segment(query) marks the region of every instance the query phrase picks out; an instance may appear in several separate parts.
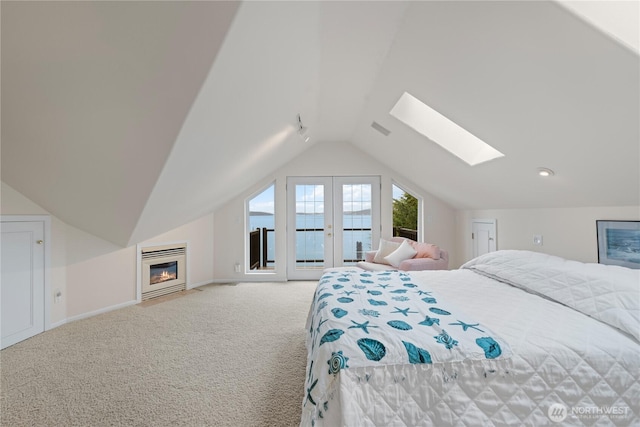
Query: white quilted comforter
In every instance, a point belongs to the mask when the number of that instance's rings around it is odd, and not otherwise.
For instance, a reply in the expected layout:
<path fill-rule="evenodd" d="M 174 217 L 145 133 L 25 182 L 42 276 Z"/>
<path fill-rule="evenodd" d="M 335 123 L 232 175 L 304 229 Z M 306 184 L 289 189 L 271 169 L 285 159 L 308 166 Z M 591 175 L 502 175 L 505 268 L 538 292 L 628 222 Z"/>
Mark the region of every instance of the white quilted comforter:
<path fill-rule="evenodd" d="M 321 414 L 304 399 L 301 425 L 352 426 L 475 426 L 615 425 L 626 426 L 640 425 L 640 344 L 637 339 L 639 329 L 640 272 L 620 267 L 578 263 L 528 251 L 498 251 L 470 261 L 459 270 L 411 272 L 413 283 L 432 290 L 447 301 L 454 301 L 457 309 L 497 334 L 507 343 L 512 352 L 508 375 L 487 375 L 486 366 L 468 364 L 466 375 L 450 375 L 452 371 L 443 365 L 437 375 L 438 364 L 398 364 L 373 366 L 350 363 L 325 381 L 330 387 L 331 411 Z"/>

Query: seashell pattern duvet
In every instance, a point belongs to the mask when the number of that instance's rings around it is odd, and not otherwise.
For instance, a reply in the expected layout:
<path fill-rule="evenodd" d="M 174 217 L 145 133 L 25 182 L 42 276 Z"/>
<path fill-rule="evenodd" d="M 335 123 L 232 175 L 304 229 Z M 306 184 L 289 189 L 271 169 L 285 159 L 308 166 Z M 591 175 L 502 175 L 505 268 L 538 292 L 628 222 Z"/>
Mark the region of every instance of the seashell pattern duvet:
<path fill-rule="evenodd" d="M 335 383 L 332 379 L 340 374 L 342 370 L 369 366 L 419 364 L 434 365 L 477 360 L 498 362 L 508 360 L 511 354 L 509 345 L 485 326 L 459 311 L 422 284 L 415 283 L 409 274 L 401 271 L 366 272 L 355 270 L 351 271 L 330 271 L 324 274 L 320 280 L 309 312 L 307 346 L 309 352 L 303 409 L 311 419 L 320 420 L 330 413 L 337 403 L 331 385 Z M 487 375 L 499 374 L 493 362 L 487 370 Z"/>

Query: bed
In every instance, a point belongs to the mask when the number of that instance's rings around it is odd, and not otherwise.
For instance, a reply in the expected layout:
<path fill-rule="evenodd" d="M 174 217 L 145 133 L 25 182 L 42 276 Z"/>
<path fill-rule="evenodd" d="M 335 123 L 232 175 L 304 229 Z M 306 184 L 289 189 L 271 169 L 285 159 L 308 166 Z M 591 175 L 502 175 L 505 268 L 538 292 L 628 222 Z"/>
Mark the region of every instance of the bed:
<path fill-rule="evenodd" d="M 319 282 L 308 314 L 306 343 L 308 354 L 301 426 L 341 426 L 614 425 L 640 425 L 640 271 L 614 266 L 581 263 L 530 251 L 497 251 L 476 258 L 457 270 L 409 272 L 395 271 L 373 272 L 351 269 L 327 270 Z"/>

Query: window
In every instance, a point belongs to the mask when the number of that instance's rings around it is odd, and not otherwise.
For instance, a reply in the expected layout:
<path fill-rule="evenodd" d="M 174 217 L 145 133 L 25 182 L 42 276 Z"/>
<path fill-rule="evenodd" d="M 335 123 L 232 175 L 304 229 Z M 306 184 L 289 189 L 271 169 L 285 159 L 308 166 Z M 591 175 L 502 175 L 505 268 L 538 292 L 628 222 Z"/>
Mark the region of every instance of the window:
<path fill-rule="evenodd" d="M 396 104 L 390 112 L 390 114 L 421 134 L 472 166 L 494 159 L 505 156 L 500 152 L 446 117 L 405 91 Z"/>
<path fill-rule="evenodd" d="M 248 270 L 251 272 L 274 272 L 275 268 L 275 198 L 274 196 L 275 184 L 271 185 L 247 201 L 247 206 L 248 218 L 247 222 L 248 230 Z"/>
<path fill-rule="evenodd" d="M 409 238 L 418 242 L 419 230 L 419 206 L 421 201 L 419 199 L 402 188 L 394 184 L 392 185 L 393 209 L 393 235 L 403 237 Z"/>

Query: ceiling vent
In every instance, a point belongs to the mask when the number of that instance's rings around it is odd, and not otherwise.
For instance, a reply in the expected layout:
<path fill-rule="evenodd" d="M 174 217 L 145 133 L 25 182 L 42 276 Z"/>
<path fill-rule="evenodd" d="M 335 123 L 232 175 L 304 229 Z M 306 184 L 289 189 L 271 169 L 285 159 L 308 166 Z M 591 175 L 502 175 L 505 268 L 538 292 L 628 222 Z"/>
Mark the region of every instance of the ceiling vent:
<path fill-rule="evenodd" d="M 378 123 L 374 121 L 373 123 L 372 121 L 371 127 L 379 132 L 385 136 L 387 136 L 390 134 L 390 130 L 387 129 Z"/>

